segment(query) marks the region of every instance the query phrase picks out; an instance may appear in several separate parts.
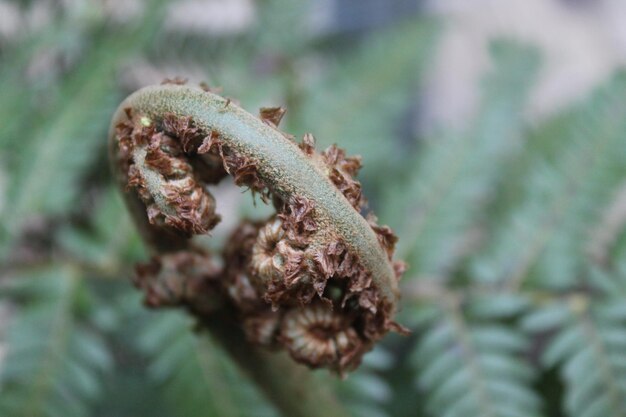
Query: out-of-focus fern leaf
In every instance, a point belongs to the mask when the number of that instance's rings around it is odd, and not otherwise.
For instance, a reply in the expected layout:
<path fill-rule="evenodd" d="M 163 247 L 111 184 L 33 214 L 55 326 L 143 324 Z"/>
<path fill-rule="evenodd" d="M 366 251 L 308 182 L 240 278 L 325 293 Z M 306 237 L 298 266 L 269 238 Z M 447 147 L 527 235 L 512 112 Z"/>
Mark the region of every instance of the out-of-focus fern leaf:
<path fill-rule="evenodd" d="M 118 270 L 122 263 L 136 261 L 143 252 L 142 245 L 134 227 L 117 190 L 110 188 L 100 196 L 91 214 L 90 224 L 86 227 L 80 227 L 70 224 L 62 226 L 56 235 L 58 247 L 64 249 L 74 259 L 79 260 L 99 269 L 113 271 Z"/>
<path fill-rule="evenodd" d="M 442 275 L 460 258 L 464 256 L 468 245 L 472 246 L 478 221 L 485 220 L 485 207 L 496 192 L 508 164 L 521 150 L 522 111 L 527 91 L 538 66 L 538 57 L 534 50 L 505 42 L 498 42 L 491 46 L 495 69 L 486 79 L 482 109 L 467 134 L 441 138 L 424 144 L 407 184 L 394 186 L 385 199 L 387 209 L 383 217 L 401 232 L 401 241 L 403 253 L 412 266 L 410 275 Z"/>
<path fill-rule="evenodd" d="M 258 28 L 255 44 L 264 49 L 279 53 L 294 56 L 302 53 L 307 50 L 305 47 L 310 40 L 311 34 L 307 27 L 306 17 L 311 13 L 310 7 L 315 7 L 315 2 L 295 2 L 287 0 L 267 0 L 263 7 L 258 10 L 258 20 L 257 24 Z M 300 25 L 300 30 L 295 31 L 279 30 L 265 30 L 270 25 L 281 28 L 286 28 L 296 24 Z"/>
<path fill-rule="evenodd" d="M 592 230 L 600 220 L 602 209 L 609 204 L 613 193 L 626 174 L 626 75 L 620 74 L 586 103 L 568 114 L 564 129 L 550 130 L 551 138 L 537 132 L 538 141 L 553 141 L 560 147 L 552 161 L 540 153 L 528 167 L 518 206 L 508 216 L 508 220 L 500 222 L 489 248 L 484 254 L 473 261 L 473 275 L 475 279 L 485 282 L 507 281 L 510 286 L 517 286 L 530 276 L 536 284 L 560 289 L 575 284 L 588 258 L 585 253 L 586 243 Z"/>
<path fill-rule="evenodd" d="M 514 318 L 526 311 L 531 307 L 531 301 L 527 295 L 522 293 L 504 292 L 496 292 L 494 293 L 481 294 L 471 297 L 471 301 L 467 307 L 468 314 L 475 318 L 487 320 L 494 319 L 509 319 Z"/>
<path fill-rule="evenodd" d="M 332 69 L 326 78 L 312 83 L 306 93 L 302 113 L 302 128 L 306 131 L 313 132 L 321 149 L 333 143 L 339 143 L 350 152 L 361 154 L 369 169 L 362 171 L 362 179 L 373 184 L 388 183 L 398 169 L 398 161 L 405 162 L 403 148 L 407 145 L 396 139 L 401 133 L 401 119 L 417 89 L 419 76 L 433 45 L 437 27 L 433 22 L 413 20 L 365 40 L 359 50 L 330 63 Z M 384 172 L 389 178 L 379 173 Z"/>
<path fill-rule="evenodd" d="M 80 278 L 71 268 L 53 268 L 23 276 L 13 277 L 1 290 L 10 294 L 17 302 L 3 342 L 9 351 L 0 368 L 0 415 L 7 417 L 21 416 L 78 417 L 90 415 L 90 406 L 101 394 L 100 376 L 110 368 L 111 360 L 107 347 L 94 330 L 77 313 L 76 304 L 80 291 Z"/>
<path fill-rule="evenodd" d="M 86 8 L 66 16 L 59 16 L 52 18 L 49 24 L 44 25 L 35 32 L 27 34 L 10 47 L 3 59 L 11 64 L 0 67 L 0 89 L 3 93 L 0 99 L 0 112 L 4 122 L 0 127 L 0 149 L 12 150 L 26 143 L 24 132 L 33 128 L 33 121 L 39 111 L 43 110 L 57 100 L 58 86 L 61 80 L 77 57 L 85 49 L 88 37 L 97 28 L 101 28 L 103 21 L 103 15 L 96 19 L 87 17 Z M 58 61 L 63 61 L 64 65 L 54 65 Z M 10 164 L 11 160 L 2 162 Z"/>
<path fill-rule="evenodd" d="M 393 364 L 393 358 L 390 353 L 380 346 L 373 351 L 367 354 L 358 370 L 350 374 L 346 380 L 338 382 L 337 395 L 350 410 L 354 416 L 365 417 L 385 417 L 389 415 L 385 412 L 385 407 L 392 399 L 393 394 L 389 384 L 380 374 L 381 372 L 388 371 Z"/>
<path fill-rule="evenodd" d="M 29 33 L 12 43 L 2 55 L 2 62 L 11 65 L 0 65 L 0 119 L 4 122 L 0 123 L 0 170 L 7 175 L 14 175 L 19 164 L 21 155 L 33 140 L 33 132 L 46 111 L 55 113 L 56 109 L 49 109 L 61 100 L 58 98 L 60 79 L 68 68 L 60 69 L 68 65 L 83 47 L 88 34 L 96 23 L 91 21 L 85 21 L 80 13 L 70 18 L 55 18 L 34 33 Z M 0 189 L 0 212 L 4 212 L 4 207 L 7 197 L 5 189 Z M 68 61 L 63 65 L 51 65 L 57 61 Z M 0 233 L 5 224 L 0 222 Z"/>
<path fill-rule="evenodd" d="M 610 202 L 605 208 L 601 209 L 601 214 L 600 219 L 590 232 L 588 241 L 585 246 L 585 252 L 589 254 L 590 259 L 593 263 L 593 267 L 607 270 L 618 267 L 618 265 L 624 257 L 620 256 L 620 252 L 624 249 L 623 245 L 626 235 L 626 180 L 623 180 L 617 188 L 612 192 Z"/>
<path fill-rule="evenodd" d="M 79 190 L 78 181 L 85 168 L 96 156 L 96 148 L 104 149 L 103 143 L 108 122 L 105 116 L 111 114 L 119 97 L 115 84 L 115 71 L 123 60 L 151 39 L 151 35 L 157 29 L 161 16 L 160 1 L 149 6 L 149 14 L 140 30 L 133 28 L 111 36 L 98 38 L 76 72 L 64 82 L 60 95 L 64 100 L 55 104 L 54 117 L 44 119 L 33 133 L 33 139 L 27 143 L 17 156 L 18 161 L 14 171 L 2 217 L 12 221 L 1 225 L 9 237 L 18 233 L 25 220 L 36 214 L 58 214 L 72 209 L 71 205 Z"/>
<path fill-rule="evenodd" d="M 459 309 L 453 307 L 442 310 L 439 317 L 430 323 L 415 352 L 413 360 L 418 369 L 416 382 L 419 390 L 427 402 L 427 408 L 433 416 L 460 417 L 532 417 L 541 415 L 541 403 L 531 386 L 534 376 L 534 371 L 524 360 L 522 354 L 528 349 L 526 337 L 517 330 L 494 321 L 480 322 L 469 322 Z"/>
<path fill-rule="evenodd" d="M 532 332 L 542 332 L 551 331 L 558 325 L 558 331 L 549 344 L 542 357 L 542 364 L 548 368 L 559 366 L 559 372 L 565 384 L 564 408 L 570 417 L 620 417 L 626 415 L 626 298 L 610 298 L 593 304 L 584 296 L 573 296 L 566 301 L 556 303 L 532 313 L 525 319 L 525 328 Z"/>
<path fill-rule="evenodd" d="M 191 417 L 206 417 L 210 416 L 223 417 L 256 415 L 254 416 L 277 416 L 276 411 L 265 401 L 251 384 L 243 378 L 225 354 L 218 349 L 205 335 L 199 337 L 192 332 L 190 320 L 175 312 L 166 312 L 153 315 L 139 338 L 139 347 L 151 361 L 149 372 L 151 378 L 162 387 L 164 393 L 175 413 Z"/>

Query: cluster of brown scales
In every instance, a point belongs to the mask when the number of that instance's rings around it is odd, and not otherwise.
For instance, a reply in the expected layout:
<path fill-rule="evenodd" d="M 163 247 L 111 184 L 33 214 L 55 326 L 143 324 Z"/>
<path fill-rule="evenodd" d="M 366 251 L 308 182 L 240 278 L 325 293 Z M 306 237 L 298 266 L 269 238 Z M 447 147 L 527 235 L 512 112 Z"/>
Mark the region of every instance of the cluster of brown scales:
<path fill-rule="evenodd" d="M 374 215 L 362 216 L 366 203 L 355 176 L 361 167 L 361 157 L 350 157 L 334 145 L 321 152 L 316 151 L 314 137 L 308 133 L 299 144 L 292 137 L 278 130 L 278 125 L 285 112 L 283 108 L 263 108 L 256 123 L 230 100 L 218 96 L 207 90 L 168 84 L 144 100 L 163 100 L 167 87 L 182 100 L 205 93 L 227 123 L 230 112 L 242 117 L 261 137 L 270 136 L 285 149 L 283 161 L 279 150 L 272 144 L 278 163 L 254 142 L 242 145 L 234 139 L 238 135 L 221 128 L 221 118 L 213 124 L 177 110 L 168 111 L 168 105 L 142 105 L 141 100 L 127 100 L 118 110 L 112 136 L 111 155 L 117 175 L 135 201 L 131 203 L 142 207 L 149 230 L 144 236 L 159 252 L 149 263 L 137 267 L 136 285 L 145 291 L 147 303 L 152 306 L 183 305 L 202 320 L 210 320 L 212 312 L 226 304 L 237 318 L 250 342 L 275 350 L 284 349 L 297 361 L 315 368 L 324 367 L 343 373 L 357 367 L 363 355 L 390 330 L 405 332 L 403 328 L 393 321 L 398 296 L 397 282 L 404 270 L 404 263 L 392 259 L 397 238 L 389 227 L 377 225 Z M 220 221 L 213 198 L 207 187 L 219 182 L 229 174 L 236 184 L 249 189 L 266 203 L 275 206 L 276 214 L 262 222 L 242 221 L 228 239 L 221 253 L 210 253 L 190 239 L 195 235 L 206 234 Z M 292 169 L 307 169 L 324 190 L 334 188 L 329 199 L 315 199 L 307 192 L 311 185 L 298 185 L 299 178 L 288 178 Z M 367 228 L 357 240 L 350 231 L 353 227 Z M 377 248 L 363 247 L 362 241 L 373 241 Z"/>

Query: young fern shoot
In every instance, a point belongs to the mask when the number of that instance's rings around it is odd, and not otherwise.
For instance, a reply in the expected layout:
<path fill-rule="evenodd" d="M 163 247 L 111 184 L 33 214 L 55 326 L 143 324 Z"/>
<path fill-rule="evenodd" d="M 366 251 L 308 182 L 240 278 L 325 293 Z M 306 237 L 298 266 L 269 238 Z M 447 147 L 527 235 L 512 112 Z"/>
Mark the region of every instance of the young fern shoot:
<path fill-rule="evenodd" d="M 141 89 L 124 100 L 113 117 L 110 133 L 110 157 L 115 174 L 126 193 L 126 199 L 144 238 L 157 254 L 149 264 L 138 267 L 136 284 L 147 292 L 147 302 L 151 305 L 184 305 L 202 321 L 210 320 L 214 311 L 226 308 L 232 311 L 250 343 L 288 351 L 292 358 L 313 368 L 324 367 L 343 373 L 357 367 L 363 355 L 390 330 L 405 332 L 394 320 L 399 295 L 397 283 L 404 269 L 404 263 L 392 259 L 397 239 L 389 227 L 377 225 L 374 215 L 363 217 L 361 212 L 365 204 L 360 185 L 354 178 L 361 166 L 360 157 L 347 157 L 344 151 L 333 145 L 321 153 L 316 151 L 314 137 L 307 133 L 300 144 L 277 128 L 285 110 L 281 108 L 263 108 L 258 118 L 243 110 L 230 100 L 214 94 L 208 89 L 170 83 Z M 227 242 L 221 254 L 212 254 L 194 243 L 192 236 L 207 233 L 221 220 L 215 209 L 215 200 L 206 187 L 219 181 L 230 174 L 238 186 L 246 187 L 276 208 L 276 214 L 263 222 L 242 221 Z"/>

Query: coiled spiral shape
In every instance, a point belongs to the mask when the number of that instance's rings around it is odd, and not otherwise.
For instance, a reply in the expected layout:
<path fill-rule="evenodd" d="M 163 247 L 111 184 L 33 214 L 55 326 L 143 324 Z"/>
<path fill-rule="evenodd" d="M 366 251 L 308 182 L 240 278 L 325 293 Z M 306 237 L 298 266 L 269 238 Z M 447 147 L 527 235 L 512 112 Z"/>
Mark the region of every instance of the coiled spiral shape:
<path fill-rule="evenodd" d="M 321 152 L 316 152 L 314 136 L 307 134 L 299 144 L 277 127 L 286 110 L 280 108 L 264 108 L 257 119 L 230 101 L 204 89 L 178 85 L 163 85 L 143 89 L 133 94 L 121 104 L 113 120 L 110 143 L 110 154 L 114 172 L 127 193 L 128 205 L 144 209 L 136 220 L 145 240 L 161 253 L 149 264 L 138 268 L 137 285 L 147 291 L 152 305 L 186 304 L 196 315 L 210 315 L 208 298 L 233 306 L 250 342 L 273 348 L 287 350 L 295 360 L 313 367 L 325 367 L 341 372 L 353 369 L 360 363 L 362 355 L 390 330 L 405 331 L 393 319 L 398 297 L 397 282 L 404 270 L 403 263 L 392 260 L 396 238 L 389 227 L 377 225 L 374 215 L 363 217 L 361 213 L 365 205 L 360 183 L 354 179 L 362 165 L 359 157 L 348 157 L 343 150 L 334 145 Z M 213 197 L 206 186 L 220 182 L 227 175 L 232 176 L 236 185 L 246 187 L 276 208 L 276 214 L 263 222 L 242 221 L 230 237 L 220 254 L 211 254 L 192 243 L 193 236 L 208 233 L 220 220 Z M 200 282 L 205 279 L 205 285 L 182 286 L 172 284 L 172 270 Z M 186 259 L 198 268 L 184 268 Z M 184 288 L 185 294 L 171 294 L 178 288 Z M 167 294 L 167 299 L 159 301 L 158 294 Z M 197 289 L 198 294 L 189 293 L 189 288 Z"/>

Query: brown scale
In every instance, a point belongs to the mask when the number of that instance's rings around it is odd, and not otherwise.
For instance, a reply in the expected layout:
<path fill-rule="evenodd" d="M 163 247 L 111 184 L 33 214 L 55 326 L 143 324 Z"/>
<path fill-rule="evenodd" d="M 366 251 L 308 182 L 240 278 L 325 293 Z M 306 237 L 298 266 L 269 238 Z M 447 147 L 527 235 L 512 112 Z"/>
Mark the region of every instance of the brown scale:
<path fill-rule="evenodd" d="M 161 85 L 165 85 L 169 84 L 176 85 L 183 85 L 187 84 L 187 78 L 183 78 L 176 76 L 178 77 L 170 78 L 165 78 L 161 83 Z"/>
<path fill-rule="evenodd" d="M 136 265 L 135 286 L 145 292 L 145 304 L 151 307 L 176 306 L 183 305 L 200 314 L 207 314 L 214 310 L 219 304 L 220 278 L 222 271 L 211 255 L 200 251 L 181 251 L 153 257 L 149 263 Z"/>
<path fill-rule="evenodd" d="M 260 113 L 259 116 L 261 120 L 273 127 L 277 128 L 286 112 L 286 109 L 281 107 L 265 107 L 260 109 Z"/>
<path fill-rule="evenodd" d="M 322 157 L 329 169 L 329 178 L 342 193 L 355 209 L 360 211 L 367 203 L 362 195 L 360 182 L 353 180 L 362 165 L 361 158 L 357 156 L 353 157 L 347 157 L 345 151 L 335 145 L 332 145 L 322 152 Z"/>
<path fill-rule="evenodd" d="M 301 196 L 292 196 L 284 206 L 281 213 L 278 214 L 278 218 L 282 221 L 282 225 L 289 239 L 292 243 L 303 247 L 307 245 L 310 237 L 317 229 L 317 225 L 312 215 L 315 207 L 315 203 Z"/>

